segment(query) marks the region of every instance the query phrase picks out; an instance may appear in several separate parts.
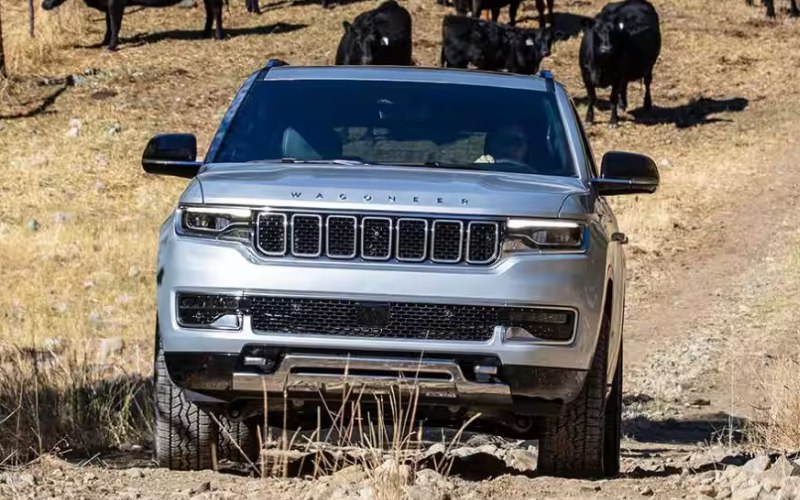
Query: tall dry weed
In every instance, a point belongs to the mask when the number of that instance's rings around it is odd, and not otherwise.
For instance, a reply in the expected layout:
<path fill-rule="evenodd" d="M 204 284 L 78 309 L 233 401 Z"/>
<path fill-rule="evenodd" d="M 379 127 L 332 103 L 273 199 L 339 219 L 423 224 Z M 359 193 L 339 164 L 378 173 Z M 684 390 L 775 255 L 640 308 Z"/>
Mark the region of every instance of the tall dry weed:
<path fill-rule="evenodd" d="M 99 363 L 86 353 L 86 346 L 71 345 L 65 348 L 37 349 L 0 345 L 0 462 L 5 465 L 25 462 L 43 453 L 76 450 L 87 452 L 106 449 L 125 443 L 138 442 L 149 438 L 151 431 L 151 380 L 134 369 L 127 371 L 120 367 L 134 364 L 116 360 L 113 364 Z"/>

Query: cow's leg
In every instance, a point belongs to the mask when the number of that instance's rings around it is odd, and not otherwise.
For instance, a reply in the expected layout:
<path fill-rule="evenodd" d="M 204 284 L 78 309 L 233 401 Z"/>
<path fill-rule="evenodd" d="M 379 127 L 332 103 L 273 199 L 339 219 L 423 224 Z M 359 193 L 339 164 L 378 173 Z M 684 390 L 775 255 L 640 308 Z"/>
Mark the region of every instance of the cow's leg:
<path fill-rule="evenodd" d="M 610 97 L 611 105 L 611 116 L 609 124 L 610 127 L 615 127 L 618 122 L 618 109 L 620 93 L 620 87 L 619 83 L 612 84 Z"/>
<path fill-rule="evenodd" d="M 766 14 L 768 18 L 775 18 L 774 0 L 765 0 L 766 10 Z"/>
<path fill-rule="evenodd" d="M 512 1 L 509 6 L 509 20 L 510 18 L 509 24 L 513 27 L 516 23 L 516 19 L 517 13 L 519 6 L 519 2 L 515 1 Z"/>
<path fill-rule="evenodd" d="M 472 5 L 472 17 L 476 18 L 480 18 L 482 10 L 483 10 L 484 6 L 484 1 L 482 0 L 473 0 Z"/>
<path fill-rule="evenodd" d="M 583 80 L 587 91 L 588 107 L 585 120 L 587 124 L 592 124 L 594 121 L 594 105 L 597 98 L 596 94 L 596 90 L 593 82 L 588 77 L 584 76 Z"/>
<path fill-rule="evenodd" d="M 552 27 L 553 23 L 553 18 L 554 0 L 547 0 L 548 20 L 549 23 Z"/>
<path fill-rule="evenodd" d="M 206 13 L 206 19 L 203 32 L 203 37 L 210 38 L 212 34 L 213 20 L 213 4 L 214 0 L 204 0 L 204 5 Z"/>
<path fill-rule="evenodd" d="M 535 3 L 539 18 L 540 29 L 545 27 L 545 17 L 544 19 L 545 7 L 544 0 L 535 0 L 537 1 Z"/>
<path fill-rule="evenodd" d="M 217 40 L 222 40 L 224 37 L 224 33 L 222 19 L 222 14 L 223 0 L 213 0 L 214 15 L 216 26 L 214 37 Z"/>
<path fill-rule="evenodd" d="M 105 24 L 106 28 L 103 40 L 100 44 L 101 47 L 106 46 L 110 43 L 111 35 L 111 16 L 108 8 L 105 12 Z"/>
<path fill-rule="evenodd" d="M 644 81 L 645 85 L 644 108 L 648 110 L 652 109 L 651 85 L 652 79 L 652 70 L 645 76 Z"/>
<path fill-rule="evenodd" d="M 752 6 L 754 5 L 754 1 L 752 0 L 745 0 L 747 6 Z"/>
<path fill-rule="evenodd" d="M 626 82 L 621 84 L 620 96 L 619 100 L 619 104 L 618 108 L 620 112 L 624 112 L 627 108 L 627 90 L 628 84 Z"/>
<path fill-rule="evenodd" d="M 110 0 L 109 2 L 108 11 L 110 19 L 110 25 L 111 29 L 110 38 L 107 46 L 108 50 L 113 51 L 118 47 L 119 33 L 124 12 L 125 4 L 125 0 Z"/>
<path fill-rule="evenodd" d="M 791 0 L 790 3 L 790 16 L 793 17 L 799 17 L 800 15 L 800 10 L 798 9 L 797 0 Z"/>

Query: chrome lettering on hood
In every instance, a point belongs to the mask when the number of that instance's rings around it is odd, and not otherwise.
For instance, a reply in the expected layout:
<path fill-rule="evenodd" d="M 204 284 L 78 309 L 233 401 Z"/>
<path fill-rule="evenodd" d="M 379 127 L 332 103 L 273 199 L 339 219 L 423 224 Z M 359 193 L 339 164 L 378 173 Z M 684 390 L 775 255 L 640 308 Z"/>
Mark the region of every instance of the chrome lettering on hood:
<path fill-rule="evenodd" d="M 325 200 L 330 199 L 344 201 L 360 200 L 367 203 L 378 200 L 370 194 L 357 195 L 353 196 L 347 193 L 340 193 L 329 198 L 324 193 L 320 192 L 304 194 L 303 192 L 293 191 L 289 193 L 292 199 L 299 199 L 310 198 L 316 200 Z M 435 204 L 452 204 L 469 205 L 469 199 L 465 198 L 454 199 L 434 196 Z M 396 203 L 399 198 L 395 195 L 384 195 L 382 201 L 389 203 Z M 407 202 L 416 204 L 420 203 L 420 196 L 406 196 Z"/>

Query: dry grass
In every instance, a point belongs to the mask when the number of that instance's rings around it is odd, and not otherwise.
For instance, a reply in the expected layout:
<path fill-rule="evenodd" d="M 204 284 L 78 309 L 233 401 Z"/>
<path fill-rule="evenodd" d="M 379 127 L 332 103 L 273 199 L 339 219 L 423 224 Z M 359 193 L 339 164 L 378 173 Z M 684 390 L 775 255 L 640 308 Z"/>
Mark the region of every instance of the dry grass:
<path fill-rule="evenodd" d="M 101 40 L 104 28 L 102 16 L 76 0 L 70 0 L 55 12 L 37 12 L 37 39 L 27 39 L 24 3 L 1 3 L 12 80 L 0 83 L 0 283 L 0 339 L 15 348 L 42 344 L 46 338 L 69 339 L 77 345 L 89 345 L 94 338 L 118 337 L 150 344 L 155 311 L 154 268 L 158 226 L 173 207 L 186 181 L 143 175 L 138 161 L 146 140 L 157 132 L 186 131 L 197 133 L 201 148 L 207 145 L 219 119 L 245 76 L 274 56 L 296 64 L 331 64 L 343 21 L 378 2 L 365 0 L 322 12 L 318 6 L 263 1 L 263 16 L 247 15 L 243 2 L 233 1 L 224 18 L 230 37 L 222 42 L 192 39 L 202 26 L 203 9 L 128 9 L 123 25 L 121 50 L 113 55 L 87 46 Z M 770 161 L 796 132 L 799 103 L 800 25 L 782 17 L 775 23 L 764 22 L 762 8 L 747 8 L 743 2 L 710 3 L 693 0 L 655 0 L 661 14 L 664 43 L 652 90 L 662 123 L 646 125 L 626 121 L 616 131 L 605 128 L 608 111 L 599 111 L 600 123 L 589 130 L 597 157 L 610 148 L 645 152 L 667 166 L 662 169 L 663 189 L 655 196 L 614 200 L 622 227 L 631 239 L 632 300 L 645 295 L 662 271 L 661 261 L 712 245 L 720 231 L 704 223 L 707 214 L 726 206 L 741 188 L 768 174 Z M 437 64 L 441 17 L 451 11 L 430 0 L 403 0 L 414 18 L 415 58 L 422 65 Z M 552 70 L 576 98 L 585 95 L 577 70 L 578 37 L 557 45 L 544 67 Z M 35 83 L 42 77 L 57 77 L 91 74 L 62 93 L 45 111 L 26 118 L 3 119 L 36 107 L 52 91 Z M 39 387 L 68 388 L 94 384 L 101 378 L 76 361 L 74 374 L 56 370 L 37 382 Z M 29 403 L 34 379 L 29 367 L 8 380 L 0 421 L 15 409 L 19 394 Z M 604 0 L 558 0 L 556 11 L 591 15 L 600 9 Z M 118 368 L 132 374 L 149 373 L 149 369 L 120 359 Z M 743 111 L 724 111 L 733 98 L 748 100 Z M 633 84 L 629 97 L 633 109 L 641 103 L 641 88 Z M 529 1 L 522 12 L 523 24 L 535 25 Z M 81 120 L 78 137 L 67 136 L 72 118 Z M 71 439 L 81 429 L 65 426 Z M 25 367 L 23 357 L 10 366 Z M 30 433 L 29 422 L 19 428 Z"/>

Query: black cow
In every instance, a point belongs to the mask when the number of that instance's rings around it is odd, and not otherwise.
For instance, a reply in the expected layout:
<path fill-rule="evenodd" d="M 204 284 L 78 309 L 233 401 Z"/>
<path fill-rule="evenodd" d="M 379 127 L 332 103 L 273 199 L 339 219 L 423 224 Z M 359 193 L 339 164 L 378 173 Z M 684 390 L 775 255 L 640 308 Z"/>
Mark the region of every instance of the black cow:
<path fill-rule="evenodd" d="M 335 65 L 397 65 L 408 66 L 413 65 L 412 56 L 412 24 L 411 17 L 408 11 L 393 0 L 387 0 L 373 10 L 363 12 L 356 17 L 351 25 L 348 21 L 343 21 L 344 31 L 338 47 L 335 61 Z"/>
<path fill-rule="evenodd" d="M 762 5 L 766 6 L 766 13 L 767 17 L 771 18 L 775 18 L 776 16 L 774 4 L 774 0 L 761 0 Z M 790 17 L 800 17 L 800 9 L 798 9 L 797 0 L 790 0 Z M 754 0 L 746 0 L 746 4 L 750 6 L 754 5 Z"/>
<path fill-rule="evenodd" d="M 584 35 L 581 43 L 579 58 L 582 76 L 587 90 L 588 100 L 587 122 L 592 124 L 594 117 L 594 104 L 596 100 L 596 87 L 604 88 L 611 86 L 611 101 L 612 107 L 610 125 L 615 126 L 618 121 L 618 108 L 624 111 L 627 107 L 627 86 L 629 82 L 644 79 L 645 87 L 644 108 L 649 110 L 652 106 L 650 86 L 653 75 L 653 68 L 660 53 L 661 39 L 658 13 L 647 0 L 626 0 L 607 4 L 595 18 L 584 21 Z"/>
<path fill-rule="evenodd" d="M 495 71 L 505 69 L 513 73 L 526 74 L 536 73 L 543 58 L 549 56 L 554 40 L 564 38 L 559 34 L 553 34 L 549 28 L 541 29 L 522 29 L 487 21 L 450 14 L 443 19 L 442 34 L 441 65 L 446 67 L 467 68 L 470 63 L 479 69 Z"/>
<path fill-rule="evenodd" d="M 261 13 L 258 0 L 245 0 L 245 4 L 246 6 L 247 12 L 252 13 L 258 14 L 260 15 Z"/>
<path fill-rule="evenodd" d="M 539 23 L 542 28 L 546 25 L 546 21 L 544 16 L 545 10 L 545 0 L 536 0 L 536 8 L 538 13 L 539 19 Z M 547 0 L 547 20 L 552 26 L 553 20 L 553 16 L 554 0 Z"/>
<path fill-rule="evenodd" d="M 108 50 L 114 51 L 118 45 L 118 39 L 125 6 L 164 7 L 173 6 L 182 0 L 84 0 L 87 6 L 105 13 L 106 29 L 101 46 L 107 46 Z M 211 37 L 213 21 L 216 21 L 216 28 L 213 33 L 215 39 L 222 39 L 224 35 L 222 24 L 222 0 L 204 0 L 206 15 L 206 21 L 203 33 L 204 37 Z M 62 4 L 67 0 L 43 0 L 42 5 L 43 10 L 51 10 Z"/>

